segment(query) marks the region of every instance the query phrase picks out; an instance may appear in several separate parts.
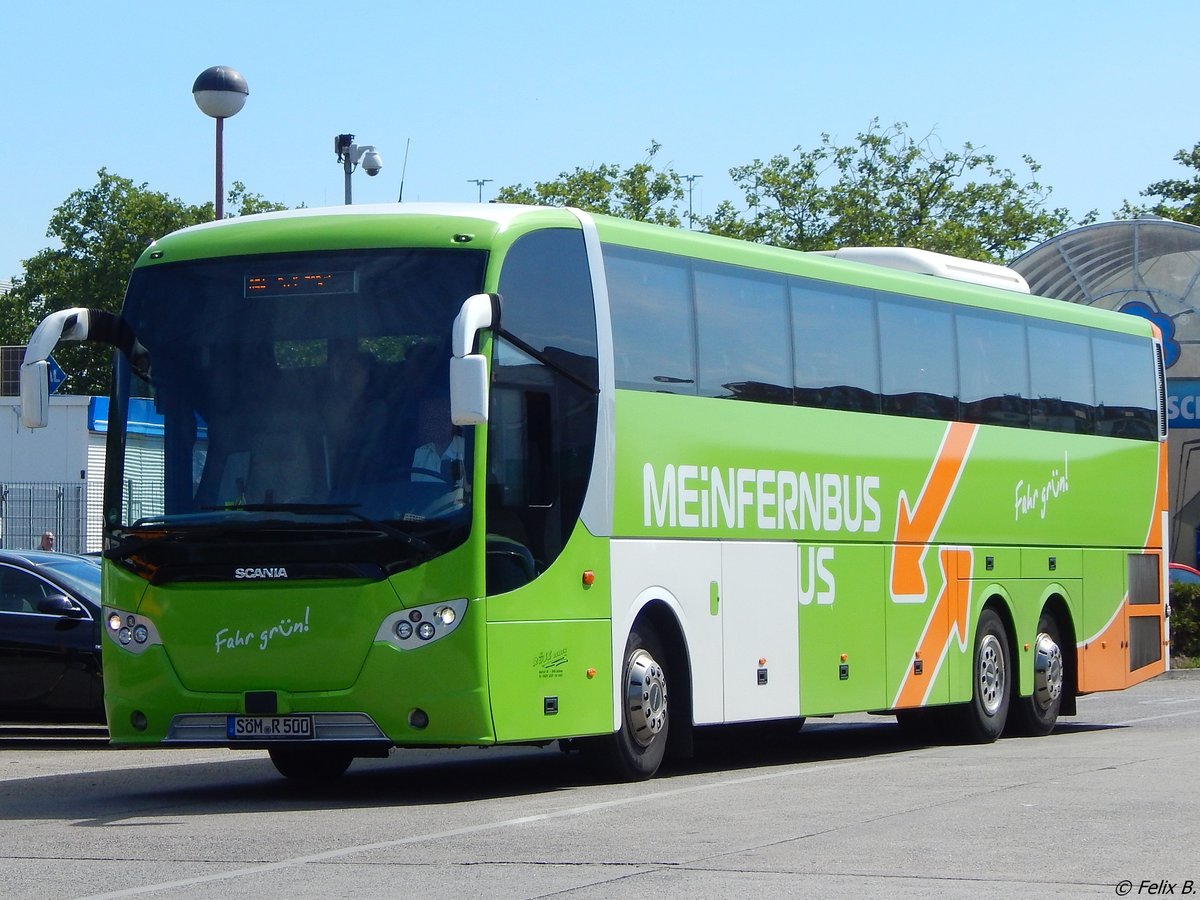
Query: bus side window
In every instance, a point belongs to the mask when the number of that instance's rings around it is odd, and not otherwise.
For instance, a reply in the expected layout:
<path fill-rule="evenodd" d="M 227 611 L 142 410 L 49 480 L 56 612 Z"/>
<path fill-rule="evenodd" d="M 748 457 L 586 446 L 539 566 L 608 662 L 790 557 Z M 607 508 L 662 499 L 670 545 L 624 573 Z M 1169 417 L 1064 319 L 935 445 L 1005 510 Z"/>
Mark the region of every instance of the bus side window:
<path fill-rule="evenodd" d="M 829 409 L 876 413 L 880 411 L 879 354 L 875 301 L 866 290 L 795 278 L 791 284 L 794 360 L 795 401 L 798 405 Z"/>
<path fill-rule="evenodd" d="M 1026 326 L 1029 352 L 1032 427 L 1042 430 L 1090 434 L 1094 432 L 1095 402 L 1089 336 L 1083 329 L 1055 323 L 1030 321 Z"/>
<path fill-rule="evenodd" d="M 789 375 L 792 369 L 789 312 L 785 282 L 780 278 L 740 267 L 697 264 L 694 273 L 698 344 L 699 392 L 702 396 L 723 397 L 789 405 L 794 401 Z"/>
<path fill-rule="evenodd" d="M 881 350 L 882 408 L 885 413 L 910 417 L 952 420 L 958 417 L 957 345 L 953 313 L 947 305 L 891 296 L 880 300 L 878 309 Z"/>
<path fill-rule="evenodd" d="M 605 269 L 610 298 L 616 387 L 656 392 L 696 394 L 695 324 L 693 313 L 690 269 L 686 263 L 675 261 L 665 255 L 606 246 L 604 250 Z"/>
<path fill-rule="evenodd" d="M 1028 428 L 1030 423 L 1030 407 L 1029 372 L 1024 323 L 1015 317 L 976 311 L 959 310 L 955 316 L 957 330 L 961 417 L 963 421 Z"/>
<path fill-rule="evenodd" d="M 1108 436 L 1155 440 L 1158 432 L 1153 354 L 1146 341 L 1121 334 L 1093 332 L 1091 337 L 1096 395 L 1096 433 Z"/>

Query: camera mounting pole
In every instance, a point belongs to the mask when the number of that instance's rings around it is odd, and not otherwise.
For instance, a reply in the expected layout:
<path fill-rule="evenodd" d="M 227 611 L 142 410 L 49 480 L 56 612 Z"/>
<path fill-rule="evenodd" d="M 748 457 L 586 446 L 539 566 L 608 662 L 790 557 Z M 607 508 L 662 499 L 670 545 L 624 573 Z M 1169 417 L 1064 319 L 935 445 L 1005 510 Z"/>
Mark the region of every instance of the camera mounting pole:
<path fill-rule="evenodd" d="M 345 205 L 352 205 L 351 174 L 360 163 L 369 176 L 376 176 L 382 168 L 382 158 L 373 145 L 358 145 L 354 143 L 355 134 L 339 134 L 334 137 L 336 160 L 344 166 Z"/>

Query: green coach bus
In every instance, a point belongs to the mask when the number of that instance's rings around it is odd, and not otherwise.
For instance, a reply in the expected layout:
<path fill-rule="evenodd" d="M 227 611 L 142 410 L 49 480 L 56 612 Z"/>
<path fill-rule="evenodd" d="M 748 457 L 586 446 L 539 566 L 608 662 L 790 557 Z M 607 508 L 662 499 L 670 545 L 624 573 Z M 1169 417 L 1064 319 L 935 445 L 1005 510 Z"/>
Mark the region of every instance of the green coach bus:
<path fill-rule="evenodd" d="M 23 419 L 35 427 L 47 418 L 45 361 L 58 340 L 92 340 L 115 346 L 104 497 L 103 658 L 108 725 L 114 745 L 265 748 L 286 777 L 335 778 L 358 756 L 386 756 L 393 748 L 562 742 L 600 755 L 620 778 L 652 777 L 667 752 L 687 754 L 696 728 L 863 711 L 888 713 L 925 738 L 988 741 L 1007 731 L 1044 735 L 1087 692 L 1122 688 L 1165 671 L 1166 413 L 1161 343 L 1149 321 L 1030 296 L 1010 270 L 907 250 L 800 253 L 565 210 L 503 205 L 397 205 L 275 212 L 188 228 L 153 243 L 136 264 L 120 316 L 80 309 L 52 313 L 32 336 L 22 373 Z"/>

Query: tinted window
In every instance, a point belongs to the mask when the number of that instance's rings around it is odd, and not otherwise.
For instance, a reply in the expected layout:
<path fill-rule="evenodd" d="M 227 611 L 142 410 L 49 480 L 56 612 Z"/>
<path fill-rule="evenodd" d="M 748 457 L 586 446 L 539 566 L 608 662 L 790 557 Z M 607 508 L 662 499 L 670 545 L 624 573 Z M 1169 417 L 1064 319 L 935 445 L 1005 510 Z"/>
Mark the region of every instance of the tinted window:
<path fill-rule="evenodd" d="M 499 290 L 503 299 L 502 326 L 506 330 L 592 386 L 598 385 L 595 316 L 590 274 L 582 232 L 564 229 L 537 231 L 521 237 L 507 253 L 499 282 Z"/>
<path fill-rule="evenodd" d="M 1154 358 L 1149 343 L 1139 338 L 995 311 L 801 278 L 785 278 L 757 270 L 645 251 L 604 247 L 611 302 L 617 387 L 926 418 L 1147 439 L 1158 437 Z"/>
<path fill-rule="evenodd" d="M 1027 427 L 1029 423 L 1029 375 L 1024 323 L 1016 317 L 964 310 L 956 313 L 959 363 L 960 416 L 964 421 L 1020 427 Z"/>
<path fill-rule="evenodd" d="M 1027 327 L 1031 387 L 1031 422 L 1035 429 L 1081 433 L 1091 433 L 1093 429 L 1093 412 L 1094 404 L 1090 342 L 1087 332 L 1078 328 L 1046 322 L 1029 321 Z"/>
<path fill-rule="evenodd" d="M 331 527 L 353 527 L 363 516 L 429 534 L 428 541 L 445 550 L 465 539 L 469 524 L 471 432 L 451 434 L 448 365 L 452 324 L 465 298 L 482 289 L 487 254 L 480 250 L 443 248 L 313 252 L 229 257 L 150 266 L 134 272 L 123 312 L 153 360 L 154 411 L 162 416 L 162 434 L 146 433 L 129 395 L 147 391 L 119 356 L 109 422 L 105 488 L 107 525 L 114 527 L 157 516 L 247 519 L 276 514 L 245 509 L 259 505 L 303 505 L 312 519 L 323 515 Z M 413 478 L 414 455 L 433 438 L 427 425 L 437 422 L 440 439 L 465 448 L 451 486 Z M 398 547 L 378 543 L 378 558 L 393 563 Z M 434 505 L 444 494 L 462 502 Z M 258 290 L 261 284 L 299 286 Z"/>
<path fill-rule="evenodd" d="M 957 387 L 956 342 L 952 311 L 948 306 L 899 298 L 880 299 L 878 310 L 881 339 L 881 375 L 884 413 L 923 418 L 954 419 L 957 413 Z"/>
<path fill-rule="evenodd" d="M 605 247 L 605 268 L 610 296 L 616 387 L 678 393 L 695 393 L 696 371 L 690 271 L 686 262 L 663 255 Z"/>
<path fill-rule="evenodd" d="M 561 552 L 581 510 L 592 464 L 597 416 L 596 394 L 499 338 L 495 345 L 488 446 L 487 511 L 489 593 L 498 593 L 517 588 L 550 566 Z"/>
<path fill-rule="evenodd" d="M 793 281 L 791 289 L 794 354 L 794 377 L 796 402 L 801 405 L 844 410 L 879 412 L 879 352 L 874 299 L 863 291 L 817 282 Z"/>
<path fill-rule="evenodd" d="M 1157 400 L 1154 389 L 1155 371 L 1152 346 L 1148 342 L 1124 335 L 1097 332 L 1092 335 L 1093 362 L 1096 393 L 1096 433 L 1113 436 L 1152 439 L 1157 438 Z"/>
<path fill-rule="evenodd" d="M 0 612 L 34 613 L 38 611 L 38 606 L 47 594 L 47 586 L 41 580 L 26 572 L 5 566 L 0 566 Z"/>
<path fill-rule="evenodd" d="M 706 396 L 725 396 L 766 402 L 792 404 L 792 393 L 788 375 L 791 370 L 790 326 L 785 284 L 782 278 L 759 275 L 748 269 L 703 266 L 696 269 L 695 277 L 699 362 L 699 392 Z"/>

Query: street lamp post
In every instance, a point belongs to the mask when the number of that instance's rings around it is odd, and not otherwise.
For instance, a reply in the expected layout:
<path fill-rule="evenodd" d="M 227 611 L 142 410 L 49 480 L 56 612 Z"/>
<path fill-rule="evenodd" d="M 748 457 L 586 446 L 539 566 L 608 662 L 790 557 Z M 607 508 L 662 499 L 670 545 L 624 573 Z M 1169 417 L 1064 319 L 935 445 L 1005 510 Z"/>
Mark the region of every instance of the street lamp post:
<path fill-rule="evenodd" d="M 694 183 L 695 180 L 704 176 L 696 173 L 682 176 L 688 183 L 688 215 L 689 229 L 693 228 L 694 221 L 693 216 L 692 196 Z"/>
<path fill-rule="evenodd" d="M 351 174 L 360 163 L 368 175 L 373 177 L 379 173 L 383 165 L 381 157 L 373 145 L 360 146 L 354 143 L 355 134 L 339 134 L 334 137 L 336 160 L 344 166 L 344 196 L 346 205 L 352 205 L 352 189 Z"/>
<path fill-rule="evenodd" d="M 215 157 L 215 217 L 218 221 L 224 217 L 223 186 L 223 121 L 241 110 L 248 95 L 248 86 L 240 72 L 225 66 L 214 66 L 201 73 L 193 84 L 193 98 L 202 112 L 216 120 Z"/>

